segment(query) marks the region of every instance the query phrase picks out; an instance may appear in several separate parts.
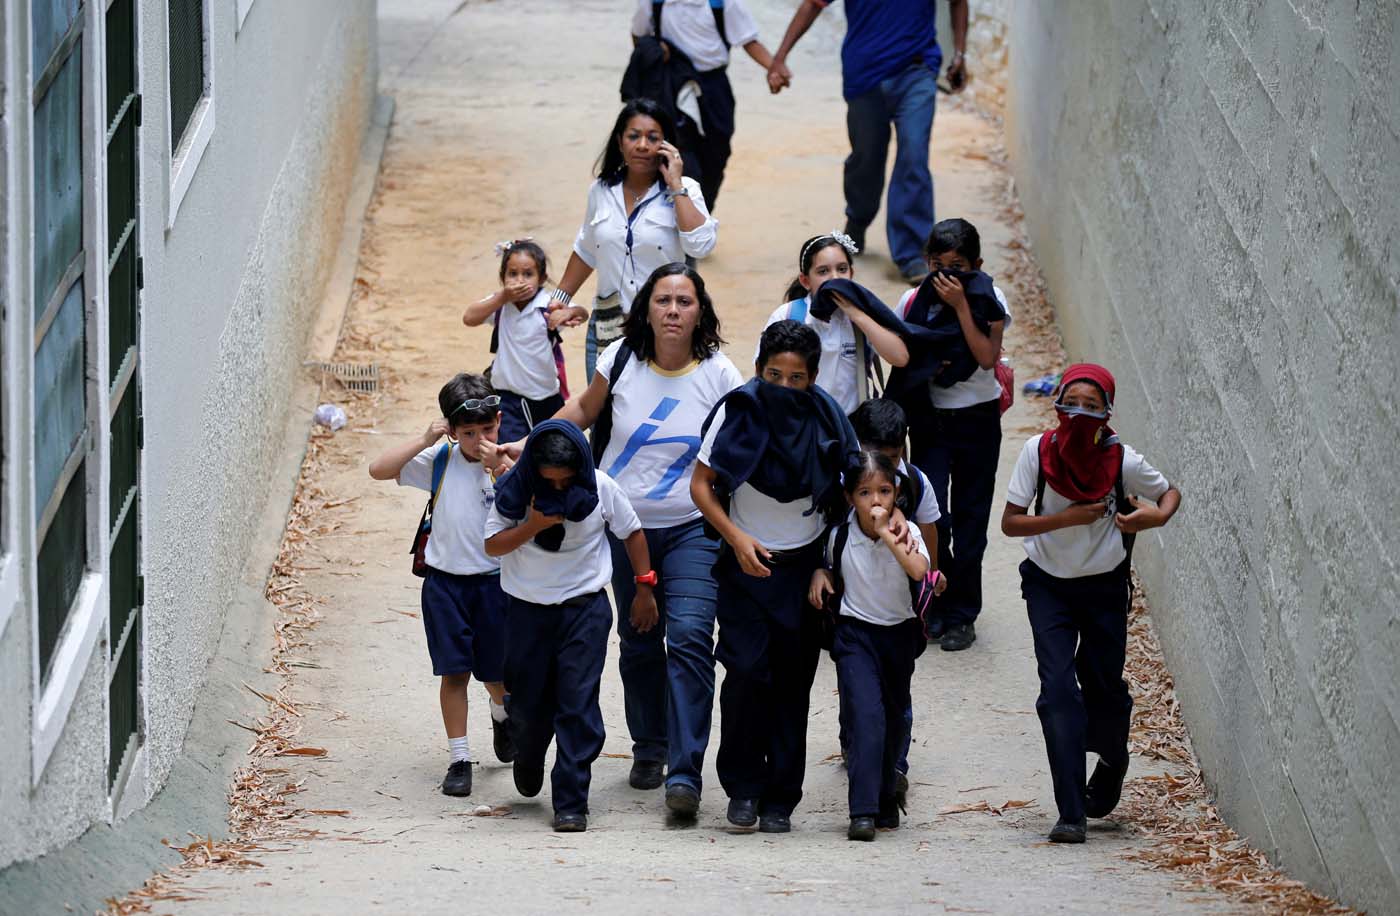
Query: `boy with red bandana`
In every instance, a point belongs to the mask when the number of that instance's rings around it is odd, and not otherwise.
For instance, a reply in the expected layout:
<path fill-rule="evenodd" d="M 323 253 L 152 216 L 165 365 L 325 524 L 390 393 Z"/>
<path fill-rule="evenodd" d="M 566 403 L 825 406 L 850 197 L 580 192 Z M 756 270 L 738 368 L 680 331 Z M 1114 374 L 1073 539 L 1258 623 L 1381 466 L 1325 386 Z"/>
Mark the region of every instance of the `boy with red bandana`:
<path fill-rule="evenodd" d="M 1021 564 L 1022 588 L 1032 629 L 1041 689 L 1036 705 L 1045 737 L 1059 817 L 1048 838 L 1054 842 L 1085 842 L 1086 816 L 1105 817 L 1116 807 L 1128 766 L 1128 737 L 1132 700 L 1123 678 L 1133 539 L 1137 532 L 1164 525 L 1180 507 L 1180 493 L 1133 449 L 1121 443 L 1109 425 L 1115 390 L 1114 377 L 1100 365 L 1078 364 L 1066 369 L 1055 405 L 1060 425 L 1028 440 L 1014 469 L 1002 522 L 1004 535 L 1023 538 L 1028 558 Z M 1100 758 L 1086 786 L 1086 755 L 1091 750 Z"/>

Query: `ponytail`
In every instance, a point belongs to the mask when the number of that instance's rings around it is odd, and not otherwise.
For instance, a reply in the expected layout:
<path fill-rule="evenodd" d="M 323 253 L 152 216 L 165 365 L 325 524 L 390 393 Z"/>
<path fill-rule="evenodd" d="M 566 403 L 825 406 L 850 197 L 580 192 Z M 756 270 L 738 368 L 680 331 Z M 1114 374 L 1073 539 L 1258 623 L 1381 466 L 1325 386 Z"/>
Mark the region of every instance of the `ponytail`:
<path fill-rule="evenodd" d="M 789 302 L 804 298 L 808 295 L 808 291 L 802 284 L 798 278 L 794 277 L 790 284 L 787 288 L 785 294 L 784 302 Z"/>

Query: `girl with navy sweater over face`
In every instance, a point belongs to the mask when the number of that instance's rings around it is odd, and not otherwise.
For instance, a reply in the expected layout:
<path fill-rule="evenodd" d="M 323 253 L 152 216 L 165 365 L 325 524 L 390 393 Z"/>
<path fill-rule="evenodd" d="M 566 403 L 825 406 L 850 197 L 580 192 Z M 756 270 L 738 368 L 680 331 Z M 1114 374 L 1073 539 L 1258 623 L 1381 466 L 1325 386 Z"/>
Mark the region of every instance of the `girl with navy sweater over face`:
<path fill-rule="evenodd" d="M 624 541 L 634 569 L 650 571 L 649 554 L 639 520 L 621 489 L 606 474 L 595 472 L 582 431 L 567 421 L 547 420 L 534 428 L 513 468 L 498 481 L 495 502 L 485 522 L 485 551 L 501 559 L 501 587 L 510 599 L 506 617 L 505 684 L 511 695 L 511 723 L 515 746 L 514 777 L 518 792 L 527 797 L 538 795 L 543 783 L 545 754 L 552 739 L 557 747 L 551 782 L 555 831 L 576 832 L 586 830 L 591 767 L 603 746 L 604 728 L 599 703 L 599 689 L 612 615 L 605 588 L 613 573 L 605 528 Z M 658 614 L 650 585 L 638 585 L 631 610 L 633 620 L 653 625 Z"/>
<path fill-rule="evenodd" d="M 1028 558 L 1021 564 L 1022 588 L 1032 629 L 1041 689 L 1036 705 L 1045 737 L 1059 819 L 1048 837 L 1055 842 L 1083 843 L 1087 816 L 1105 817 L 1116 807 L 1129 763 L 1128 740 L 1132 700 L 1123 678 L 1130 585 L 1131 550 L 1135 533 L 1164 525 L 1180 507 L 1180 493 L 1133 449 L 1121 443 L 1108 425 L 1115 391 L 1113 376 L 1101 366 L 1080 363 L 1065 370 L 1056 406 L 1060 424 L 1026 442 L 1013 473 L 1002 521 L 1004 534 L 1023 538 Z M 1099 757 L 1092 779 L 1085 780 L 1087 751 Z"/>

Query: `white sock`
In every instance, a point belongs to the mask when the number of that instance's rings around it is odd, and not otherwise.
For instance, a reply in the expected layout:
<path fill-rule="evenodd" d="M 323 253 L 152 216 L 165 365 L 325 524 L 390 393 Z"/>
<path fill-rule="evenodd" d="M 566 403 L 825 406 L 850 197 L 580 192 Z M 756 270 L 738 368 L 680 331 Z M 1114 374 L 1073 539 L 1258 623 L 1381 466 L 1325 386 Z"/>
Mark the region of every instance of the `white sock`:
<path fill-rule="evenodd" d="M 467 736 L 464 735 L 456 738 L 449 738 L 449 743 L 452 763 L 469 760 L 469 745 Z"/>
<path fill-rule="evenodd" d="M 493 721 L 498 723 L 507 721 L 507 712 L 503 703 L 498 703 L 493 699 L 489 704 L 490 714 Z"/>

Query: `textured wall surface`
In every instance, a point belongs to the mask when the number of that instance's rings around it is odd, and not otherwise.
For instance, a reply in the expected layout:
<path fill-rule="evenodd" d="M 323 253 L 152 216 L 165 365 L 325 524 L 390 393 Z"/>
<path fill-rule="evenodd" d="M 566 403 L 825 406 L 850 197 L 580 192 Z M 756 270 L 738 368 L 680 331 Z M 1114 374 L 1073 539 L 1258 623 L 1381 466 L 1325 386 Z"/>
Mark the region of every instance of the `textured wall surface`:
<path fill-rule="evenodd" d="M 1119 375 L 1117 427 L 1185 491 L 1184 509 L 1170 527 L 1140 541 L 1139 561 L 1196 749 L 1227 819 L 1292 873 L 1371 912 L 1400 912 L 1400 798 L 1395 770 L 1400 757 L 1400 533 L 1397 529 L 1400 414 L 1400 4 L 1394 1 L 1254 0 L 1216 4 L 1197 0 L 1020 2 L 1011 11 L 1008 142 L 1030 231 L 1072 356 L 1103 361 Z"/>
<path fill-rule="evenodd" d="M 294 4 L 258 1 L 238 29 L 234 3 L 215 4 L 211 43 L 216 128 L 169 229 L 170 183 L 165 18 L 163 0 L 142 0 L 140 45 L 145 117 L 141 137 L 141 245 L 146 281 L 141 300 L 144 417 L 142 534 L 146 599 L 142 670 L 145 731 L 143 752 L 120 805 L 123 812 L 144 803 L 164 784 L 181 752 L 187 727 L 240 577 L 281 442 L 291 386 L 339 239 L 346 197 L 377 87 L 374 0 L 301 0 Z M 111 816 L 106 783 L 106 668 L 101 647 L 94 651 L 61 736 L 42 774 L 31 788 L 30 743 L 32 614 L 22 602 L 0 638 L 0 801 L 0 866 L 47 852 Z"/>

